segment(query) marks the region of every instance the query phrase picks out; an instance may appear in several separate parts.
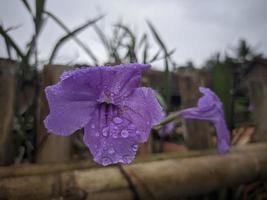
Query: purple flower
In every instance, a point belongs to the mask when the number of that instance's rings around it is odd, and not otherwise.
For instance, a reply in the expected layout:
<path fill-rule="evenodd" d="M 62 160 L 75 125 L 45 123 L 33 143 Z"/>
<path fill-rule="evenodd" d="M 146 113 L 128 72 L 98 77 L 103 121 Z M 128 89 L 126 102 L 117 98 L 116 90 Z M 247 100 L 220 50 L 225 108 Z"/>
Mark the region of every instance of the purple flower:
<path fill-rule="evenodd" d="M 129 163 L 133 160 L 138 149 L 138 144 L 146 142 L 149 136 L 152 126 L 156 124 L 162 119 L 163 115 L 162 109 L 159 104 L 152 89 L 144 87 L 139 87 L 142 72 L 150 68 L 150 65 L 142 64 L 128 64 L 126 65 L 95 67 L 84 68 L 63 73 L 60 80 L 57 84 L 46 87 L 45 91 L 50 108 L 50 112 L 44 122 L 47 129 L 51 132 L 58 135 L 67 136 L 71 134 L 75 131 L 84 127 L 84 142 L 89 148 L 93 156 L 95 161 L 105 166 L 117 163 Z"/>
<path fill-rule="evenodd" d="M 205 120 L 209 121 L 213 123 L 216 129 L 217 133 L 217 141 L 218 149 L 219 153 L 225 153 L 229 151 L 230 145 L 230 140 L 229 131 L 226 124 L 224 115 L 223 106 L 222 102 L 220 100 L 216 94 L 209 89 L 203 87 L 199 87 L 200 92 L 204 94 L 198 101 L 198 107 L 185 109 L 180 112 L 181 116 L 187 119 L 198 119 Z"/>

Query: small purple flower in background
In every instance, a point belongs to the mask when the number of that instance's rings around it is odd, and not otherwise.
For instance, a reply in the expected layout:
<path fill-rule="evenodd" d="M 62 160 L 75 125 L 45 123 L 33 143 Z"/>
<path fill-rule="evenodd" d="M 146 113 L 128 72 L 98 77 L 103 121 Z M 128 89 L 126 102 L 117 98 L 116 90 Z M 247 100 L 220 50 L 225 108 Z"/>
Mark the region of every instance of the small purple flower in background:
<path fill-rule="evenodd" d="M 230 145 L 230 140 L 229 131 L 226 124 L 224 115 L 223 106 L 222 102 L 220 100 L 216 94 L 209 89 L 203 87 L 199 87 L 200 92 L 204 94 L 198 101 L 198 107 L 185 109 L 180 112 L 181 116 L 187 119 L 198 119 L 205 120 L 209 121 L 213 123 L 216 129 L 217 135 L 217 144 L 219 153 L 225 153 L 229 151 Z"/>
<path fill-rule="evenodd" d="M 84 142 L 90 150 L 93 156 L 95 161 L 105 166 L 110 164 L 121 163 L 128 164 L 133 160 L 138 149 L 138 144 L 146 142 L 149 136 L 151 128 L 161 120 L 163 116 L 163 112 L 158 102 L 152 89 L 144 87 L 139 87 L 142 72 L 150 68 L 150 65 L 142 64 L 129 64 L 125 65 L 96 67 L 91 67 L 65 72 L 58 83 L 54 85 L 46 87 L 45 91 L 49 104 L 50 112 L 44 122 L 47 129 L 51 132 L 57 135 L 67 136 L 79 129 L 84 128 Z"/>

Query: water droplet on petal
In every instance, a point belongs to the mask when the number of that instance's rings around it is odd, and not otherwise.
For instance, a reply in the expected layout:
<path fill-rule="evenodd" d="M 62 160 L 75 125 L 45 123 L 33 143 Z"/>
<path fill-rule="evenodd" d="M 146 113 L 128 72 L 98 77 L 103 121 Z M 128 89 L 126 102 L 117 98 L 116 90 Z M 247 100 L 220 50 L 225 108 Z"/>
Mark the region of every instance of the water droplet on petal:
<path fill-rule="evenodd" d="M 135 129 L 135 126 L 132 124 L 130 124 L 129 127 L 129 129 Z"/>
<path fill-rule="evenodd" d="M 102 129 L 102 134 L 104 137 L 108 137 L 109 135 L 109 129 L 110 128 L 106 127 Z"/>
<path fill-rule="evenodd" d="M 111 154 L 115 153 L 115 150 L 113 148 L 109 148 L 111 149 L 108 149 L 108 153 Z"/>
<path fill-rule="evenodd" d="M 122 130 L 121 132 L 121 136 L 125 138 L 129 136 L 129 132 L 126 130 Z"/>
<path fill-rule="evenodd" d="M 138 149 L 138 145 L 136 144 L 135 144 L 133 146 L 132 144 L 132 149 L 135 153 Z"/>
<path fill-rule="evenodd" d="M 113 120 L 113 121 L 115 124 L 119 124 L 123 122 L 123 120 L 121 118 L 117 117 L 116 116 Z"/>
<path fill-rule="evenodd" d="M 113 138 L 118 138 L 118 132 L 114 132 L 112 135 Z"/>
<path fill-rule="evenodd" d="M 125 163 L 129 164 L 132 160 L 133 157 L 128 155 L 124 155 L 122 159 L 123 159 L 123 163 Z"/>
<path fill-rule="evenodd" d="M 112 160 L 108 157 L 103 157 L 102 160 L 101 160 L 103 165 L 106 166 L 112 164 Z"/>

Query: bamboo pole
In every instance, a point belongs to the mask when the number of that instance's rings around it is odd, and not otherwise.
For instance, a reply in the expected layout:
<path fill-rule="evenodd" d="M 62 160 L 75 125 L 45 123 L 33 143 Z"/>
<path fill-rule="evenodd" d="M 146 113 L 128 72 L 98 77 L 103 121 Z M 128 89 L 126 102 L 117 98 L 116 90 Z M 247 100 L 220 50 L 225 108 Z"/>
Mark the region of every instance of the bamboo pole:
<path fill-rule="evenodd" d="M 71 137 L 64 137 L 53 135 L 54 134 L 49 134 L 44 126 L 43 121 L 48 114 L 49 111 L 47 102 L 44 91 L 45 87 L 49 85 L 52 85 L 58 82 L 59 78 L 63 71 L 72 69 L 68 66 L 58 65 L 45 65 L 43 71 L 42 76 L 42 85 L 40 93 L 40 117 L 38 125 L 37 138 L 37 150 L 36 161 L 39 163 L 48 163 L 65 162 L 71 160 Z"/>
<path fill-rule="evenodd" d="M 134 194 L 124 173 L 130 178 L 137 192 L 140 199 L 174 199 L 180 197 L 197 195 L 214 191 L 218 189 L 237 185 L 267 178 L 267 143 L 256 144 L 238 147 L 233 151 L 225 155 L 212 155 L 200 156 L 196 158 L 170 159 L 139 163 L 123 166 L 124 174 L 119 166 L 83 169 L 38 175 L 3 178 L 0 179 L 0 199 L 40 199 L 63 198 L 71 196 L 93 200 L 96 199 L 134 199 Z"/>
<path fill-rule="evenodd" d="M 187 145 L 190 149 L 198 150 L 203 149 L 207 149 L 211 147 L 211 133 L 215 131 L 211 127 L 209 122 L 202 120 L 183 120 L 183 124 L 185 131 L 184 135 L 185 141 Z M 200 96 L 202 96 L 198 89 L 198 86 L 202 85 L 202 86 L 207 84 L 204 77 L 198 72 L 193 72 L 187 73 L 189 72 L 181 74 L 180 73 L 180 78 L 178 82 L 181 99 L 182 108 L 184 108 L 195 107 Z"/>
<path fill-rule="evenodd" d="M 13 61 L 4 59 L 0 59 L 0 165 L 4 165 L 12 163 L 14 159 L 14 149 L 12 129 L 13 125 L 13 121 L 15 106 L 16 82 L 17 84 L 16 77 L 16 71 L 18 68 L 17 62 Z"/>
<path fill-rule="evenodd" d="M 43 174 L 60 173 L 66 171 L 86 169 L 94 168 L 99 167 L 99 165 L 91 160 L 80 160 L 82 161 L 77 161 L 61 163 L 56 163 L 50 164 L 52 163 L 30 164 L 17 164 L 12 166 L 4 167 L 0 167 L 0 178 L 4 178 L 24 176 L 43 175 Z M 193 151 L 178 153 L 177 152 L 173 153 L 166 153 L 150 155 L 140 156 L 135 159 L 134 163 L 148 162 L 152 161 L 156 161 L 170 159 L 179 159 L 192 157 L 196 157 L 208 155 L 216 154 L 216 150 L 211 150 L 207 151 Z"/>

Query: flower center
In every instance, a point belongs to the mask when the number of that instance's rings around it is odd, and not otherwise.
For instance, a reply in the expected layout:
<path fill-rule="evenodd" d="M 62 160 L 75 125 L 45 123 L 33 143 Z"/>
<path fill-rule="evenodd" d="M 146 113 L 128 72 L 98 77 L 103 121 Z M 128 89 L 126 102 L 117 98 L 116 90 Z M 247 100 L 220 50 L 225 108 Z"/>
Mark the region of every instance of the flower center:
<path fill-rule="evenodd" d="M 97 101 L 100 103 L 113 104 L 114 104 L 114 99 L 115 101 L 114 95 L 115 97 L 114 93 L 108 91 L 104 91 L 104 93 L 103 91 Z"/>

